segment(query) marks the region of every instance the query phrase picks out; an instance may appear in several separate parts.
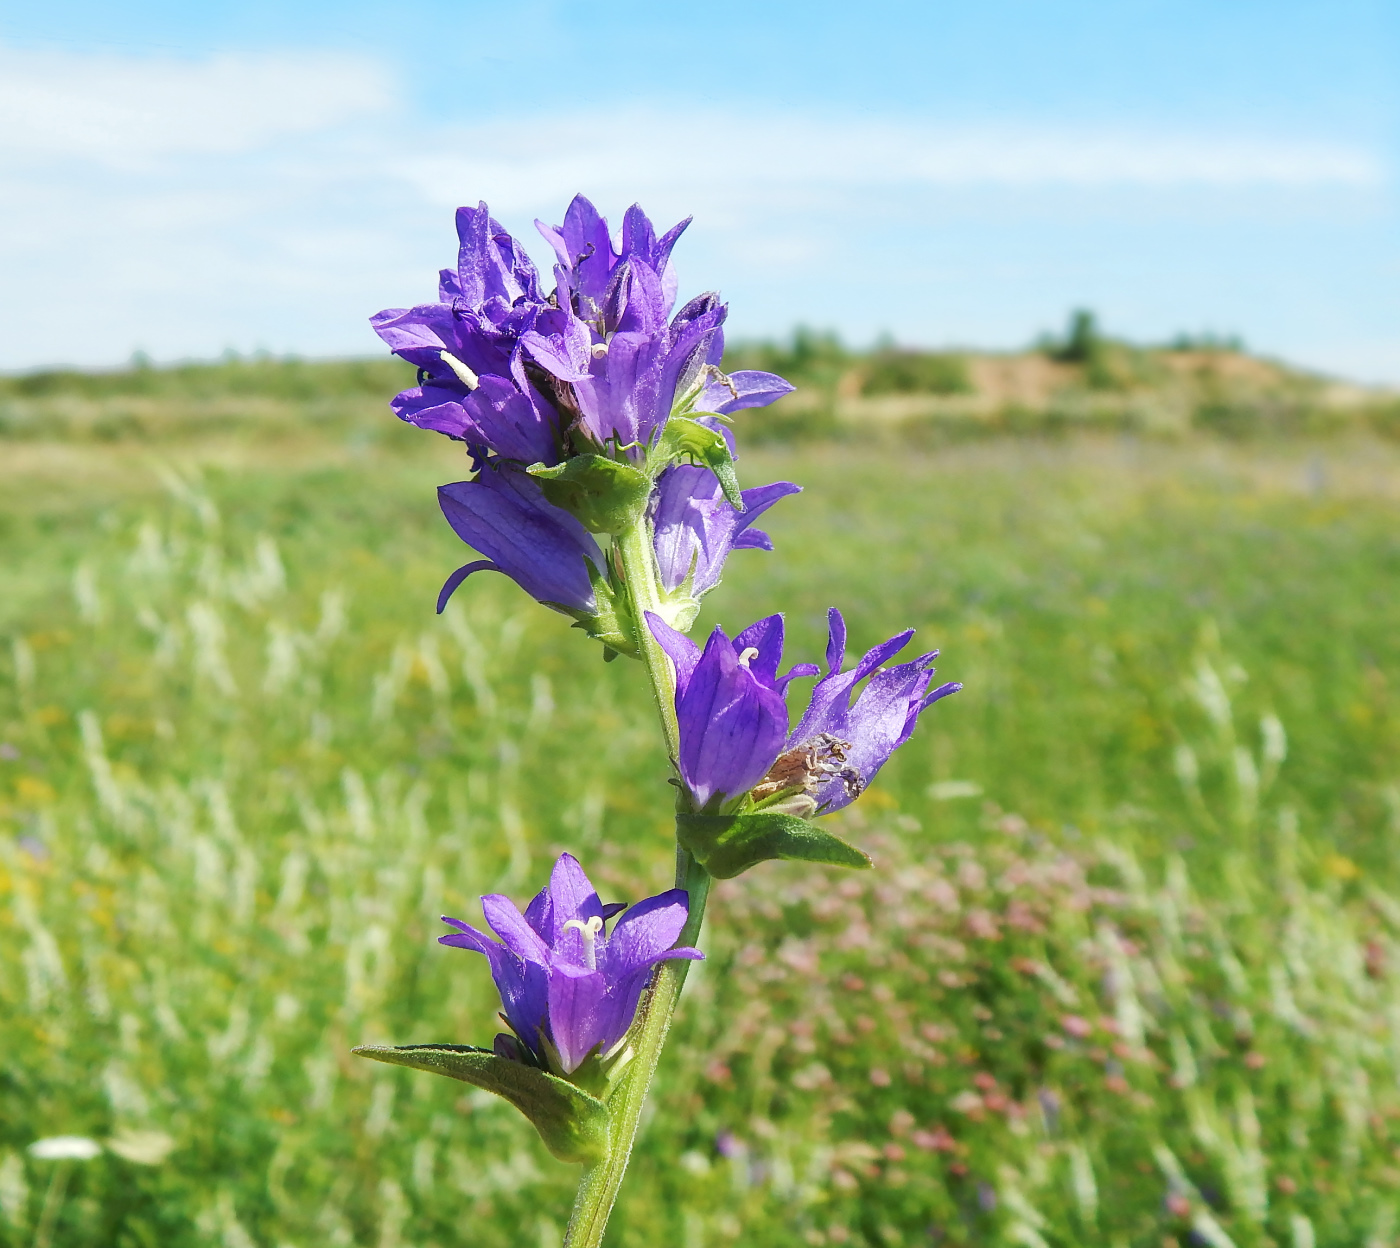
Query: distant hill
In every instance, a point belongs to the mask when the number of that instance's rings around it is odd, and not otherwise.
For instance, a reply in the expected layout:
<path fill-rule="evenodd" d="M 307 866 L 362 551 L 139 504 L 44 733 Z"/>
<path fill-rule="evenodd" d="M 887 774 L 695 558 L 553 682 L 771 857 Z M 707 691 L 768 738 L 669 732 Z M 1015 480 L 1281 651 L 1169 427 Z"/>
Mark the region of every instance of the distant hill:
<path fill-rule="evenodd" d="M 887 346 L 857 352 L 830 336 L 799 329 L 786 343 L 734 343 L 725 357 L 726 369 L 760 368 L 787 376 L 798 389 L 776 405 L 738 417 L 749 438 L 773 441 L 879 436 L 930 444 L 988 436 L 1100 430 L 1177 437 L 1200 433 L 1246 438 L 1368 430 L 1400 439 L 1400 392 L 1335 380 L 1249 354 L 1233 341 L 1182 340 L 1163 346 L 1142 346 L 1102 336 L 1088 313 L 1078 313 L 1065 336 L 1019 352 L 929 351 Z M 392 358 L 315 361 L 270 357 L 228 358 L 219 361 L 96 372 L 60 369 L 0 376 L 0 438 L 15 440 L 161 441 L 206 436 L 263 438 L 322 434 L 376 440 L 392 429 L 385 403 L 395 391 L 413 383 L 413 369 Z"/>
<path fill-rule="evenodd" d="M 725 367 L 766 369 L 787 376 L 799 389 L 772 408 L 750 415 L 754 434 L 775 439 L 838 437 L 877 429 L 918 440 L 946 440 L 998 434 L 1100 429 L 1172 436 L 1201 432 L 1240 437 L 1366 429 L 1400 437 L 1400 392 L 1340 381 L 1246 353 L 1236 342 L 1182 339 L 1164 346 L 1141 346 L 1100 336 L 1088 314 L 1078 314 L 1064 340 L 1048 340 L 1022 352 L 924 351 L 888 346 L 865 352 L 850 352 L 834 337 L 799 330 L 787 344 L 739 344 L 730 351 Z"/>

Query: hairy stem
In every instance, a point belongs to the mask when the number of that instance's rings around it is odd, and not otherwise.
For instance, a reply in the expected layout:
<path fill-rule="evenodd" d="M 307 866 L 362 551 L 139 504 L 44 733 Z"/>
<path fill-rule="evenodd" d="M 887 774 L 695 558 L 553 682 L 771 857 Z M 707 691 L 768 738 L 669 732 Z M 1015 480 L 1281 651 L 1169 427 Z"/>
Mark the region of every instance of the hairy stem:
<path fill-rule="evenodd" d="M 659 577 L 648 520 L 644 517 L 615 540 L 621 560 L 633 618 L 636 624 L 636 641 L 653 690 L 669 755 L 673 762 L 679 758 L 679 732 L 674 707 L 675 686 L 669 659 L 646 625 L 645 612 L 661 613 Z"/>
<path fill-rule="evenodd" d="M 633 1032 L 634 1055 L 607 1102 L 612 1128 L 608 1155 L 584 1171 L 563 1248 L 599 1248 L 630 1158 L 646 1096 L 659 1060 L 690 961 L 677 958 L 660 964 L 641 1002 Z M 648 523 L 643 517 L 633 528 L 616 538 L 637 630 L 637 642 L 650 680 L 672 763 L 679 757 L 679 731 L 674 706 L 674 682 L 669 660 L 646 626 L 644 611 L 660 612 L 659 580 Z M 702 925 L 711 878 L 691 854 L 677 845 L 676 885 L 689 893 L 689 914 L 677 944 L 696 945 Z"/>

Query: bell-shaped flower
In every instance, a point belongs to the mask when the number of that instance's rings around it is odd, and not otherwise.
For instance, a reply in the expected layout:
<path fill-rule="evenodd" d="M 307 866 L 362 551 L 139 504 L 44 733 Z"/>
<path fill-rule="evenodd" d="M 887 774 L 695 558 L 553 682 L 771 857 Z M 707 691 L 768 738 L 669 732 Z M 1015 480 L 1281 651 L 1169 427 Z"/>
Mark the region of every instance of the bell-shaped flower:
<path fill-rule="evenodd" d="M 908 740 L 922 711 L 963 686 L 949 682 L 929 692 L 937 650 L 889 669 L 881 666 L 906 646 L 913 634 L 910 629 L 871 649 L 852 670 L 843 673 L 846 630 L 840 611 L 829 611 L 828 673 L 815 686 L 807 709 L 791 733 L 785 697 L 790 680 L 820 673 L 815 665 L 801 664 L 779 677 L 784 636 L 783 617 L 775 614 L 750 626 L 731 641 L 717 628 L 703 649 L 650 612 L 646 622 L 674 665 L 677 688 L 675 702 L 680 733 L 679 771 L 697 811 L 735 813 L 758 806 L 811 817 L 840 809 L 860 795 L 898 746 Z M 865 684 L 852 703 L 856 685 Z"/>
<path fill-rule="evenodd" d="M 620 247 L 614 247 L 606 222 L 581 195 L 571 203 L 562 226 L 537 225 L 558 255 L 556 299 L 559 310 L 542 313 L 521 339 L 537 363 L 571 391 L 579 428 L 596 444 L 649 447 L 672 413 L 707 412 L 722 414 L 767 403 L 792 389 L 775 375 L 748 371 L 727 379 L 718 369 L 723 352 L 722 324 L 728 311 L 714 293 L 691 300 L 668 322 L 678 286 L 670 254 L 688 219 L 659 237 L 648 218 L 636 204 L 625 214 Z"/>
<path fill-rule="evenodd" d="M 559 459 L 562 422 L 556 406 L 527 377 L 519 341 L 547 304 L 540 291 L 536 269 L 521 245 L 491 218 L 484 202 L 475 209 L 458 209 L 459 259 L 457 270 L 442 270 L 439 303 L 382 311 L 370 319 L 373 327 L 394 353 L 419 368 L 419 384 L 398 394 L 390 406 L 402 420 L 467 442 L 472 447 L 522 461 L 554 463 Z"/>
<path fill-rule="evenodd" d="M 668 302 L 657 272 L 636 258 L 618 270 L 611 291 L 606 331 L 565 308 L 540 315 L 521 341 L 537 363 L 571 391 L 579 428 L 599 447 L 611 442 L 624 447 L 648 447 L 664 426 L 680 396 L 695 391 L 707 365 L 718 359 L 724 345 L 720 329 L 728 309 L 712 294 L 700 296 L 686 304 L 669 323 L 665 320 Z"/>
<path fill-rule="evenodd" d="M 497 1051 L 569 1075 L 593 1053 L 605 1060 L 617 1054 L 634 1019 L 641 994 L 655 965 L 670 958 L 697 959 L 704 957 L 696 948 L 674 946 L 688 918 L 689 898 L 685 890 L 673 889 L 628 907 L 609 932 L 606 925 L 624 906 L 604 905 L 576 859 L 565 853 L 556 861 L 548 886 L 533 899 L 523 914 L 506 896 L 489 894 L 481 899 L 486 921 L 499 940 L 460 920 L 443 917 L 457 932 L 439 938 L 441 944 L 471 949 L 486 956 L 517 1044 L 498 1038 Z"/>
<path fill-rule="evenodd" d="M 674 665 L 676 680 L 675 705 L 680 733 L 678 769 L 697 811 L 716 812 L 740 799 L 764 777 L 784 747 L 789 719 L 783 695 L 787 682 L 796 675 L 813 674 L 800 669 L 780 678 L 776 670 L 781 651 L 781 617 L 776 616 L 751 626 L 732 640 L 717 626 L 702 649 L 653 613 L 646 613 L 648 626 Z M 769 640 L 775 620 L 778 634 L 776 653 Z"/>
<path fill-rule="evenodd" d="M 602 608 L 597 595 L 605 559 L 595 539 L 574 516 L 546 500 L 537 481 L 515 465 L 496 460 L 487 463 L 475 479 L 441 486 L 438 492 L 442 512 L 460 539 L 487 557 L 458 568 L 444 584 L 437 603 L 440 613 L 461 582 L 476 571 L 490 570 L 505 573 L 539 602 L 582 620 L 599 615 Z"/>
<path fill-rule="evenodd" d="M 914 633 L 910 629 L 869 650 L 851 670 L 843 673 L 847 629 L 840 611 L 829 609 L 828 672 L 814 686 L 808 707 L 789 739 L 783 758 L 790 765 L 788 771 L 773 778 L 777 781 L 800 776 L 802 795 L 811 797 L 816 813 L 828 813 L 846 806 L 860 795 L 891 755 L 912 736 L 918 717 L 937 701 L 963 688 L 958 682 L 947 682 L 929 691 L 938 650 L 888 668 L 882 665 L 906 646 Z M 854 688 L 865 679 L 865 684 L 852 703 Z"/>
<path fill-rule="evenodd" d="M 725 561 L 732 549 L 773 550 L 769 535 L 751 525 L 779 499 L 801 491 L 801 486 L 788 482 L 778 482 L 742 491 L 744 511 L 738 511 L 724 498 L 718 478 L 709 469 L 680 463 L 665 470 L 658 479 L 650 510 L 656 556 L 663 588 L 680 609 L 675 616 L 688 627 L 701 598 L 719 583 Z"/>

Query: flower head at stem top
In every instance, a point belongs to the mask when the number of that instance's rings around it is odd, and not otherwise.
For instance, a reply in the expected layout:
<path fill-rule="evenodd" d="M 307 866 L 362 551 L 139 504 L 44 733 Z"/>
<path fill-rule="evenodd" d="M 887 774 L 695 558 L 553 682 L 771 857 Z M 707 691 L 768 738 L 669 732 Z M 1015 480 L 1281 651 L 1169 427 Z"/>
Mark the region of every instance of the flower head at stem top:
<path fill-rule="evenodd" d="M 690 901 L 685 889 L 673 889 L 630 906 L 608 933 L 607 922 L 625 907 L 603 904 L 577 860 L 565 853 L 556 861 L 548 884 L 522 912 L 504 895 L 482 897 L 484 916 L 500 942 L 461 920 L 443 917 L 457 932 L 439 938 L 441 944 L 470 949 L 487 956 L 505 1016 L 515 1035 L 497 1037 L 497 1052 L 570 1076 L 592 1055 L 605 1061 L 618 1055 L 654 965 L 669 958 L 698 959 L 704 956 L 695 948 L 673 946 L 686 923 Z"/>
<path fill-rule="evenodd" d="M 572 201 L 560 227 L 535 223 L 557 254 L 555 291 L 543 294 L 538 273 L 522 245 L 491 216 L 485 204 L 457 211 L 458 265 L 440 274 L 438 302 L 381 311 L 370 319 L 375 331 L 394 353 L 419 369 L 418 384 L 395 397 L 390 406 L 402 420 L 466 442 L 475 453 L 550 465 L 577 453 L 614 446 L 639 457 L 675 411 L 725 414 L 771 402 L 793 388 L 773 374 L 747 370 L 727 377 L 719 371 L 726 308 L 712 292 L 696 297 L 671 316 L 679 283 L 669 255 L 689 219 L 660 236 L 637 204 L 625 214 L 620 244 L 615 246 L 606 221 L 581 194 Z"/>
<path fill-rule="evenodd" d="M 680 740 L 678 768 L 697 810 L 729 813 L 762 807 L 807 816 L 834 812 L 858 798 L 892 753 L 910 737 L 921 712 L 963 686 L 949 682 L 929 691 L 937 650 L 890 668 L 881 666 L 909 643 L 911 629 L 869 650 L 851 670 L 843 672 L 846 632 L 843 617 L 834 607 L 829 613 L 828 671 L 818 682 L 797 727 L 790 732 L 786 693 L 792 679 L 820 674 L 816 665 L 801 664 L 779 677 L 784 628 L 782 615 L 767 616 L 731 640 L 716 627 L 703 649 L 651 613 L 647 624 L 674 664 Z M 856 685 L 865 684 L 853 701 Z"/>

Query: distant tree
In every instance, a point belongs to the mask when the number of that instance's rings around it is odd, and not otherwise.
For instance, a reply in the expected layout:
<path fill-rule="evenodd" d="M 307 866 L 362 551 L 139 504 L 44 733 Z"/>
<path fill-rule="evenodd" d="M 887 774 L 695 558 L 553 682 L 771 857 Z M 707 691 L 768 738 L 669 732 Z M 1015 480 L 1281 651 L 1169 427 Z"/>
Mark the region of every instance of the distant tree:
<path fill-rule="evenodd" d="M 1050 357 L 1066 363 L 1087 364 L 1094 362 L 1102 350 L 1103 340 L 1098 328 L 1095 313 L 1086 309 L 1077 309 L 1072 312 L 1066 336 L 1061 342 L 1051 344 Z"/>

